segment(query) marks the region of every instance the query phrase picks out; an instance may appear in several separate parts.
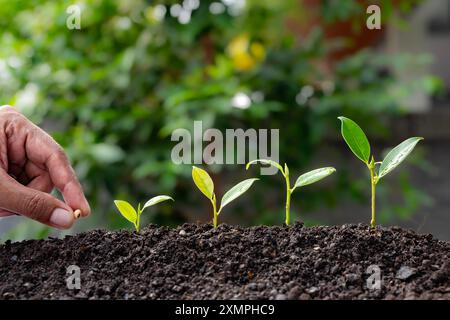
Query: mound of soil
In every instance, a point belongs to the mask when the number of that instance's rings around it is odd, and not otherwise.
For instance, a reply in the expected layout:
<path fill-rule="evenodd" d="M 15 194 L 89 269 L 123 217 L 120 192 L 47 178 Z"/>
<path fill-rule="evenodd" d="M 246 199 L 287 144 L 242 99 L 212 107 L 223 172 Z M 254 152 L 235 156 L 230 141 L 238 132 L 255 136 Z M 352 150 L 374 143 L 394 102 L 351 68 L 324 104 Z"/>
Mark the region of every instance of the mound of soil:
<path fill-rule="evenodd" d="M 139 234 L 126 231 L 108 231 L 98 230 L 64 238 L 3 244 L 0 248 L 0 299 L 70 299 L 74 298 L 91 299 L 344 299 L 450 299 L 450 243 L 435 240 L 431 235 L 421 235 L 399 228 L 378 228 L 374 231 L 364 225 L 351 225 L 307 228 L 299 223 L 291 227 L 257 227 L 245 228 L 223 225 L 214 230 L 210 225 L 186 224 L 175 229 L 149 225 Z M 67 269 L 71 265 L 78 265 L 81 271 L 81 289 L 68 290 L 66 282 Z M 377 275 L 371 273 L 379 268 L 382 283 L 379 289 L 367 284 L 373 284 Z"/>

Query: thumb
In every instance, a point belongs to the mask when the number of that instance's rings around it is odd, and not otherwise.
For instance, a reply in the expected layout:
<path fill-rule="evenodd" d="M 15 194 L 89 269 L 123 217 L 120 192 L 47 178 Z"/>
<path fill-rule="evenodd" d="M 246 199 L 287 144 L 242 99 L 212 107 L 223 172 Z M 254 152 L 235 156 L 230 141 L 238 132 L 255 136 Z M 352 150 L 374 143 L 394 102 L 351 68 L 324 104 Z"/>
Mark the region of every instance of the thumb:
<path fill-rule="evenodd" d="M 63 229 L 68 229 L 74 224 L 74 216 L 71 208 L 61 201 L 49 194 L 23 186 L 7 174 L 0 174 L 0 208 L 11 212 L 26 216 L 32 219 L 56 228 Z"/>

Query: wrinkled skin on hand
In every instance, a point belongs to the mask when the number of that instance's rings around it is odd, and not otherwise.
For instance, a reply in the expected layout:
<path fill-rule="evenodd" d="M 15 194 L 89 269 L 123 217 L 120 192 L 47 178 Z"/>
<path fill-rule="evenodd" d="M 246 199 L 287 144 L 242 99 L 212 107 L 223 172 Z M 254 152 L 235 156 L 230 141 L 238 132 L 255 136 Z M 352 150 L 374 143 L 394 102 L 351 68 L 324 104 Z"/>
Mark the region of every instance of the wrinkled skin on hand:
<path fill-rule="evenodd" d="M 83 216 L 88 216 L 90 212 L 90 207 L 84 195 L 82 188 L 68 159 L 62 148 L 46 133 L 13 108 L 9 106 L 1 106 L 0 111 L 0 217 L 16 214 L 27 217 L 56 228 L 63 229 L 71 228 L 75 220 L 73 210 L 80 209 Z M 53 188 L 57 188 L 63 195 L 64 201 L 59 200 L 50 194 Z"/>

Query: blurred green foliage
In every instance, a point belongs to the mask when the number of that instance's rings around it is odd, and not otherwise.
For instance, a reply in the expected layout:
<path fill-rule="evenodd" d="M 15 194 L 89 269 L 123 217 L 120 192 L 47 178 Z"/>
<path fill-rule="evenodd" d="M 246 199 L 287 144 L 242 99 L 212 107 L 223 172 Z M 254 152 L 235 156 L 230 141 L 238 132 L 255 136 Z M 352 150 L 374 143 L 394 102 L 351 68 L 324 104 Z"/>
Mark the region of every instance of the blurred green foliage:
<path fill-rule="evenodd" d="M 299 1 L 243 1 L 224 1 L 225 5 L 216 5 L 216 14 L 212 14 L 212 1 L 202 0 L 187 21 L 171 15 L 178 8 L 175 1 L 113 0 L 86 0 L 77 2 L 81 7 L 81 30 L 70 30 L 66 27 L 67 9 L 73 2 L 61 0 L 50 1 L 0 0 L 0 104 L 13 104 L 48 131 L 67 150 L 93 209 L 93 217 L 79 223 L 78 231 L 96 227 L 123 228 L 124 223 L 113 207 L 112 199 L 119 198 L 135 202 L 162 193 L 176 196 L 177 207 L 161 206 L 160 211 L 147 219 L 158 223 L 172 225 L 188 220 L 208 221 L 206 203 L 192 191 L 189 165 L 174 165 L 170 158 L 172 129 L 183 127 L 190 128 L 194 120 L 204 120 L 204 127 L 229 128 L 280 128 L 280 160 L 290 163 L 296 172 L 308 166 L 328 137 L 337 135 L 338 123 L 335 116 L 344 114 L 355 119 L 371 133 L 390 134 L 383 126 L 382 120 L 399 112 L 401 98 L 408 95 L 408 88 L 396 82 L 393 70 L 424 62 L 422 57 L 403 55 L 385 57 L 370 50 L 364 50 L 339 62 L 330 70 L 322 68 L 332 47 L 323 34 L 326 24 L 364 14 L 360 2 L 348 1 L 335 12 L 336 1 L 323 1 L 321 7 L 324 22 L 300 39 L 286 28 L 286 20 L 304 17 L 305 13 Z M 280 187 L 269 176 L 247 199 L 248 209 L 243 199 L 236 207 L 234 219 L 244 224 L 265 223 L 280 223 L 279 203 L 265 194 L 276 194 Z M 333 183 L 307 191 L 300 200 L 307 212 L 322 205 L 335 205 L 341 196 L 362 200 L 366 191 L 358 181 L 351 180 L 347 171 L 343 170 Z M 27 221 L 16 229 L 20 234 L 8 234 L 14 238 L 47 235 L 49 230 Z M 218 180 L 225 186 L 229 173 L 240 174 L 243 168 L 237 165 L 211 167 Z M 251 106 L 246 110 L 232 107 L 230 101 L 237 92 L 246 93 L 252 100 Z M 411 86 L 424 87 L 424 79 L 417 79 Z M 184 1 L 196 6 L 196 1 Z M 403 178 L 404 190 L 408 182 Z"/>

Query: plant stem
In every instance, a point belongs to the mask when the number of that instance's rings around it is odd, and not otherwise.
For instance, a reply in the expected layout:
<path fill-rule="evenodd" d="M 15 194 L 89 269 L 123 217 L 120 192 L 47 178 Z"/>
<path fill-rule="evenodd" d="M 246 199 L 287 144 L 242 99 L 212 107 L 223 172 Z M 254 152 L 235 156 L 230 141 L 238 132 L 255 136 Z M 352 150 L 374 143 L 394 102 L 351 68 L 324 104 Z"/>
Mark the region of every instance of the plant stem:
<path fill-rule="evenodd" d="M 292 191 L 290 186 L 289 173 L 290 172 L 285 172 L 286 190 L 286 218 L 285 223 L 288 227 L 290 223 L 290 209 L 291 195 Z"/>
<path fill-rule="evenodd" d="M 140 231 L 140 217 L 142 213 L 141 206 L 140 202 L 138 205 L 137 214 L 135 225 L 136 232 L 139 233 Z"/>
<path fill-rule="evenodd" d="M 211 199 L 211 201 L 213 208 L 213 222 L 214 228 L 217 228 L 218 220 L 218 214 L 216 204 L 216 199 L 214 194 L 213 199 Z"/>
<path fill-rule="evenodd" d="M 136 219 L 136 223 L 135 228 L 136 226 L 136 232 L 139 233 L 140 229 L 139 231 L 141 223 L 141 216 L 138 212 L 138 215 Z"/>
<path fill-rule="evenodd" d="M 376 192 L 377 178 L 375 172 L 375 167 L 373 163 L 372 163 L 368 165 L 370 173 L 371 181 L 371 227 L 375 229 L 376 223 L 375 215 L 376 213 Z"/>

